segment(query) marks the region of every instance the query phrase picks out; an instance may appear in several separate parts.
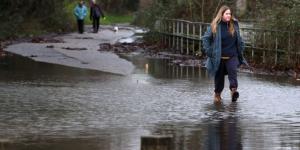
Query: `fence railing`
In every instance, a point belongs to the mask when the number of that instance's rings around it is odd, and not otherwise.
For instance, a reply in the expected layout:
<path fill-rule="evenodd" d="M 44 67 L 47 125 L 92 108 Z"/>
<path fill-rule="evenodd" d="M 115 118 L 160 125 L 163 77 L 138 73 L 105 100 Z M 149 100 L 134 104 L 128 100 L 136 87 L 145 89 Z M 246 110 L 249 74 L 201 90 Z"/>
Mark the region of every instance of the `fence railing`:
<path fill-rule="evenodd" d="M 241 35 L 244 40 L 246 45 L 246 49 L 245 54 L 248 60 L 261 63 L 268 64 L 285 64 L 283 65 L 292 64 L 300 64 L 300 51 L 299 47 L 300 43 L 300 33 L 298 32 L 285 31 L 254 28 L 244 27 L 240 27 L 240 31 Z M 156 30 L 162 35 L 161 38 L 162 42 L 167 46 L 175 53 L 179 53 L 189 55 L 202 55 L 202 45 L 201 41 L 205 31 L 209 23 L 197 22 L 193 22 L 184 20 L 174 19 L 161 19 L 157 21 Z"/>

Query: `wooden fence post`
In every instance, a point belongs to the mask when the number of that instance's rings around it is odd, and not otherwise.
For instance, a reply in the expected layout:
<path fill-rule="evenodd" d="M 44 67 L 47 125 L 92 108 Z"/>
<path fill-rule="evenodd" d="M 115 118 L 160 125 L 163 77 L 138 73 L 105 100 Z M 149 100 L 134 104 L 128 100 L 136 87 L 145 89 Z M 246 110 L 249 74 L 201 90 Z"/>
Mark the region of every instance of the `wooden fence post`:
<path fill-rule="evenodd" d="M 173 31 L 172 35 L 173 37 L 172 48 L 174 51 L 175 47 L 175 32 L 176 34 L 175 29 L 176 31 L 175 27 L 176 25 L 174 20 L 172 20 L 173 27 Z"/>
<path fill-rule="evenodd" d="M 187 32 L 186 35 L 187 39 L 186 37 L 186 54 L 189 55 L 189 27 L 190 25 L 187 21 L 186 26 L 187 27 L 186 32 Z"/>
<path fill-rule="evenodd" d="M 176 45 L 176 50 L 179 50 L 179 23 L 176 19 L 176 23 L 177 27 L 175 28 L 177 28 L 176 33 L 177 34 L 176 37 L 177 40 Z"/>
<path fill-rule="evenodd" d="M 252 42 L 251 47 L 251 59 L 254 60 L 254 50 L 255 44 L 254 46 L 255 40 L 256 39 L 252 37 L 251 44 Z M 253 35 L 253 30 L 252 33 Z"/>
<path fill-rule="evenodd" d="M 287 64 L 290 64 L 290 57 L 291 51 L 290 53 L 291 49 L 291 31 L 289 31 L 288 34 L 288 44 L 287 57 Z"/>
<path fill-rule="evenodd" d="M 164 45 L 168 44 L 167 43 L 167 37 L 166 32 L 167 34 L 166 25 L 167 27 L 166 23 L 167 25 L 166 20 L 164 20 L 164 34 L 165 32 L 164 37 Z"/>
<path fill-rule="evenodd" d="M 202 37 L 201 39 L 202 33 L 202 24 L 199 24 L 199 52 L 202 52 L 201 45 Z"/>
<path fill-rule="evenodd" d="M 192 44 L 192 50 L 194 56 L 195 54 L 195 40 L 194 38 Z M 195 37 L 195 23 L 193 23 L 193 38 Z"/>
<path fill-rule="evenodd" d="M 278 38 L 276 33 L 275 46 L 275 65 L 277 65 L 278 61 L 278 50 L 277 52 L 278 46 Z"/>
<path fill-rule="evenodd" d="M 265 49 L 265 47 L 266 43 L 265 45 L 266 41 L 266 34 L 264 30 L 263 37 L 263 44 Z M 266 55 L 266 50 L 263 50 L 263 63 L 267 62 L 266 61 L 266 57 L 265 59 Z"/>
<path fill-rule="evenodd" d="M 183 40 L 184 28 L 184 24 L 182 20 L 181 23 L 181 43 L 180 47 L 181 55 L 183 52 Z"/>

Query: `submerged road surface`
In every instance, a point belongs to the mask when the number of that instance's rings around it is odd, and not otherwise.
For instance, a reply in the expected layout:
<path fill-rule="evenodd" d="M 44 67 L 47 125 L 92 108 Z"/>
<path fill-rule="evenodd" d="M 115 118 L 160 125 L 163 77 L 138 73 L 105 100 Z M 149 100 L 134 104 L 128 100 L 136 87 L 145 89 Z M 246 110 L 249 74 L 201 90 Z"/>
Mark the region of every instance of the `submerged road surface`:
<path fill-rule="evenodd" d="M 244 149 L 248 150 L 259 149 L 271 150 L 278 149 L 300 149 L 300 91 L 299 84 L 286 78 L 254 75 L 239 73 L 239 84 L 240 98 L 237 103 L 231 103 L 229 90 L 225 89 L 223 94 L 224 100 L 222 105 L 213 105 L 213 81 L 207 78 L 206 72 L 200 68 L 169 66 L 169 60 L 161 60 L 147 59 L 137 56 L 126 59 L 137 66 L 131 75 L 121 76 L 96 71 L 66 67 L 58 65 L 37 62 L 17 56 L 9 56 L 0 59 L 0 150 L 7 150 L 22 149 L 39 150 L 66 149 L 75 150 L 140 150 L 142 146 L 141 137 L 148 136 L 165 136 L 172 137 L 171 150 L 193 150 Z"/>
<path fill-rule="evenodd" d="M 16 44 L 11 45 L 4 49 L 6 51 L 26 57 L 27 57 L 36 61 L 63 65 L 72 67 L 89 69 L 112 73 L 116 74 L 127 75 L 133 72 L 134 67 L 132 63 L 120 58 L 115 54 L 108 52 L 98 52 L 99 44 L 104 43 L 108 43 L 113 44 L 120 40 L 124 38 L 130 37 L 141 30 L 133 27 L 120 27 L 120 29 L 117 33 L 111 30 L 112 27 L 106 26 L 99 31 L 99 33 L 86 32 L 83 34 L 73 33 L 54 37 L 54 41 L 63 41 L 63 43 L 51 43 L 51 41 L 46 43 L 33 43 L 29 42 Z M 86 30 L 89 31 L 88 27 Z"/>

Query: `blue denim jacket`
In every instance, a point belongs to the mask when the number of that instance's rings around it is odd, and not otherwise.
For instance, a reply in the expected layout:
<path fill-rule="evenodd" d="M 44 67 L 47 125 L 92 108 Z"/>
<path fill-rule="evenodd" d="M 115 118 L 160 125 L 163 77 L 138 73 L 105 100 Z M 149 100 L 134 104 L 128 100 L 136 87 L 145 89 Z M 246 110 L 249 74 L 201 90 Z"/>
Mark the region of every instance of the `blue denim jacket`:
<path fill-rule="evenodd" d="M 208 71 L 209 75 L 214 76 L 218 69 L 221 59 L 221 49 L 222 51 L 221 43 L 222 39 L 221 38 L 221 27 L 219 24 L 217 28 L 217 32 L 214 36 L 209 25 L 207 29 L 207 30 L 202 38 L 203 46 L 205 52 L 208 57 L 206 63 L 206 67 Z M 245 46 L 243 40 L 240 35 L 239 26 L 237 21 L 234 22 L 234 27 L 235 31 L 237 34 L 237 42 L 239 65 L 244 64 L 248 66 L 248 64 L 245 59 L 243 55 L 243 50 L 244 52 Z"/>

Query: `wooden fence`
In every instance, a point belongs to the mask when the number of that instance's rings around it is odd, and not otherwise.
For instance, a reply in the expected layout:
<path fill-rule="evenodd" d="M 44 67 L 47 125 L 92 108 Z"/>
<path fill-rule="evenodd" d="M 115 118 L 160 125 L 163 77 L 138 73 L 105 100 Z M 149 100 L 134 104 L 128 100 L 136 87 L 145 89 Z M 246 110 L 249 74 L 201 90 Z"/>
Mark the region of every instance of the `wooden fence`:
<path fill-rule="evenodd" d="M 299 47 L 300 43 L 300 33 L 298 32 L 285 31 L 264 29 L 244 27 L 240 27 L 241 36 L 244 40 L 246 45 L 246 49 L 245 54 L 248 60 L 255 62 L 267 64 L 276 64 L 290 65 L 300 64 L 300 51 Z M 189 55 L 202 55 L 202 47 L 201 38 L 204 34 L 209 23 L 197 22 L 193 22 L 184 20 L 174 19 L 161 19 L 157 21 L 156 28 L 158 32 L 162 35 L 161 38 L 162 42 L 167 46 L 175 53 L 179 53 Z"/>

